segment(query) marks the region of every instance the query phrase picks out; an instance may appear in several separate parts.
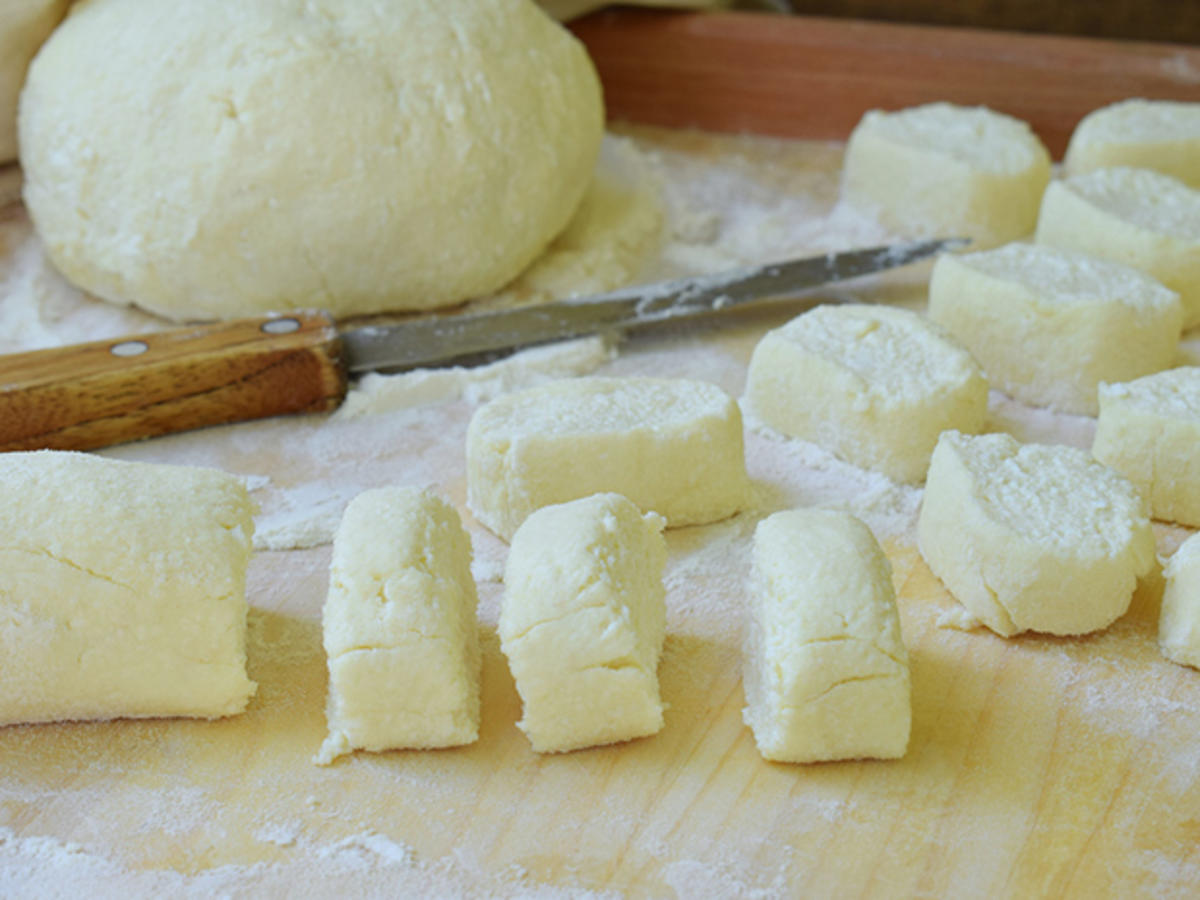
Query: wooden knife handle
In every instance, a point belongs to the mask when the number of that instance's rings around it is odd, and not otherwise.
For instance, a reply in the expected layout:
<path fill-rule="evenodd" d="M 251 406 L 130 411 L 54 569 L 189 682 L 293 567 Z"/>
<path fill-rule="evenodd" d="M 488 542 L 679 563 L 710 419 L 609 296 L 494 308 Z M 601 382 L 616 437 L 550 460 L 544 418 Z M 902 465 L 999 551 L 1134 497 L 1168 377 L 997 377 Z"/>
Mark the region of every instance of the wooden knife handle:
<path fill-rule="evenodd" d="M 346 393 L 346 372 L 341 360 L 341 343 L 333 320 L 322 313 L 281 315 L 188 327 L 73 346 L 0 356 L 0 450 L 59 449 L 85 450 L 206 426 L 289 413 L 320 412 L 335 409 Z"/>

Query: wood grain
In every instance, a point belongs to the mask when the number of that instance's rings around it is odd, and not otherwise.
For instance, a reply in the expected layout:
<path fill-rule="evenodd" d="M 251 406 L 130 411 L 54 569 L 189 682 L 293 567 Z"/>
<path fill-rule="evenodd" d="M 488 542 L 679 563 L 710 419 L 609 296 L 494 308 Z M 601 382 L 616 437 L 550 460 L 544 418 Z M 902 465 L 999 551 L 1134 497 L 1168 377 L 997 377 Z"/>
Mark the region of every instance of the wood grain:
<path fill-rule="evenodd" d="M 1056 157 L 1060 157 L 1078 120 L 1097 107 L 1132 96 L 1200 101 L 1200 47 L 877 23 L 812 17 L 780 17 L 741 13 L 716 14 L 620 10 L 597 13 L 571 26 L 587 47 L 601 75 L 610 118 L 664 126 L 844 141 L 865 111 L 875 108 L 893 109 L 941 100 L 970 105 L 982 104 L 1028 121 Z"/>
<path fill-rule="evenodd" d="M 340 341 L 332 320 L 321 314 L 299 314 L 206 325 L 0 357 L 0 450 L 56 449 L 87 450 L 174 432 L 279 414 L 330 411 L 340 403 L 346 391 L 346 376 L 340 363 Z M 298 324 L 293 332 L 273 334 L 263 330 L 282 320 Z M 122 344 L 141 351 L 128 357 L 113 351 Z"/>

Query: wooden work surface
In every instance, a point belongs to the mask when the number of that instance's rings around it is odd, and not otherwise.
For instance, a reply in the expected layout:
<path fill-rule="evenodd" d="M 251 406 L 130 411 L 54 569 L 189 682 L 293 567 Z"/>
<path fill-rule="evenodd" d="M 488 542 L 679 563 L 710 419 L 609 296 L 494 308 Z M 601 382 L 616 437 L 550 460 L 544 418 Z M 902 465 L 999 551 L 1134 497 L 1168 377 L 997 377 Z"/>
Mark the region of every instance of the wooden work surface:
<path fill-rule="evenodd" d="M 796 486 L 793 469 L 829 464 L 752 430 L 747 435 L 748 466 L 759 490 L 759 508 L 726 523 L 668 532 L 668 636 L 659 675 L 668 709 L 665 729 L 654 738 L 559 756 L 538 757 L 515 727 L 520 705 L 495 637 L 503 546 L 468 518 L 479 559 L 484 666 L 482 734 L 474 746 L 444 751 L 361 754 L 324 769 L 310 762 L 324 735 L 325 670 L 319 632 L 329 547 L 258 554 L 250 570 L 249 670 L 260 690 L 245 715 L 216 722 L 164 720 L 0 728 L 0 896 L 553 896 L 589 892 L 668 897 L 1190 897 L 1200 884 L 1200 673 L 1165 662 L 1154 643 L 1162 578 L 1147 579 L 1126 616 L 1103 633 L 1075 639 L 1027 636 L 1009 640 L 937 626 L 956 605 L 924 565 L 905 529 L 885 539 L 911 658 L 914 713 L 911 747 L 903 760 L 794 766 L 764 763 L 741 720 L 740 629 L 750 534 L 761 514 L 790 505 L 823 502 L 821 490 Z M 247 475 L 268 475 L 278 486 L 339 479 L 356 485 L 432 482 L 462 510 L 466 496 L 462 438 L 474 403 L 460 398 L 371 420 L 278 419 L 116 449 L 115 456 L 216 465 Z M 705 377 L 739 396 L 753 344 L 790 313 L 776 310 L 635 340 L 599 371 Z M 991 426 L 1032 438 L 1087 445 L 1088 421 L 1025 410 L 994 397 Z M 649 29 L 720 33 L 722 18 L 633 17 L 601 19 L 602 28 L 627 27 L 635 43 Z M 857 288 L 858 298 L 921 305 L 925 270 Z M 1189 532 L 1156 525 L 1161 551 L 1168 554 Z M 739 17 L 728 26 L 743 39 L 754 24 Z M 763 22 L 761 39 L 776 41 L 778 24 Z"/>

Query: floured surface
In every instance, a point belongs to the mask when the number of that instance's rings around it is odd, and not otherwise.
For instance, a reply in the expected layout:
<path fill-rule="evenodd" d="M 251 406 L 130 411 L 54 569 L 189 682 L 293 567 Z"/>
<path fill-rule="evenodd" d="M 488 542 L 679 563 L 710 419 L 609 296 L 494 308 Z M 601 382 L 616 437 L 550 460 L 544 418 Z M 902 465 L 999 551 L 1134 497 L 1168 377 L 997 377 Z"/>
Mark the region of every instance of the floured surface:
<path fill-rule="evenodd" d="M 1154 640 L 1161 579 L 1150 579 L 1115 626 L 1088 638 L 1000 637 L 938 626 L 957 607 L 921 562 L 911 535 L 921 491 L 845 465 L 812 445 L 787 440 L 748 420 L 745 457 L 757 492 L 754 511 L 716 525 L 668 531 L 667 635 L 660 675 L 666 725 L 653 739 L 540 759 L 514 725 L 521 712 L 495 633 L 506 546 L 467 516 L 480 586 L 483 653 L 483 717 L 479 744 L 455 750 L 361 755 L 322 771 L 309 762 L 324 735 L 325 671 L 319 624 L 330 548 L 264 552 L 251 564 L 249 674 L 261 687 L 245 716 L 217 722 L 147 721 L 0 729 L 0 896 L 127 896 L 132 892 L 184 896 L 459 895 L 759 897 L 850 895 L 1187 896 L 1200 878 L 1200 674 L 1162 660 Z M 753 526 L 768 512 L 810 503 L 847 509 L 871 524 L 892 560 L 904 638 L 911 653 L 914 714 L 911 748 L 903 760 L 794 767 L 762 762 L 741 719 L 740 634 Z M 799 310 L 794 306 L 655 332 L 624 343 L 614 360 L 599 346 L 548 349 L 488 374 L 451 373 L 428 395 L 429 375 L 400 376 L 355 415 L 268 420 L 108 450 L 116 457 L 218 466 L 246 476 L 260 505 L 259 529 L 279 546 L 327 541 L 345 503 L 358 491 L 384 484 L 433 485 L 465 513 L 464 430 L 481 399 L 545 375 L 548 356 L 556 374 L 644 374 L 707 379 L 739 397 L 756 340 Z M 632 147 L 659 186 L 663 246 L 632 278 L 706 271 L 803 252 L 875 243 L 886 234 L 834 206 L 840 147 L 638 131 Z M 0 318 L 21 313 L 12 285 L 36 285 L 42 341 L 78 340 L 87 316 L 96 336 L 129 330 L 119 311 L 80 302 L 36 264 L 19 211 L 0 223 Z M 1090 446 L 1094 420 L 1033 410 L 993 393 L 988 426 L 1028 439 Z M 927 265 L 826 293 L 922 308 Z M 1190 531 L 1156 525 L 1160 554 L 1172 551 Z M 1184 352 L 1198 359 L 1195 333 Z"/>

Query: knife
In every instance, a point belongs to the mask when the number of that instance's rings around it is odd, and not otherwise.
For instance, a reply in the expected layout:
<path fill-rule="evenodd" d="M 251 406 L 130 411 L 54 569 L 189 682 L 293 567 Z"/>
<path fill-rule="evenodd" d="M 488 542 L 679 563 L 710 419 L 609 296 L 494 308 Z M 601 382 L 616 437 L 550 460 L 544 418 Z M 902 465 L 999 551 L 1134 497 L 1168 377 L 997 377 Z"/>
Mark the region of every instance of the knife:
<path fill-rule="evenodd" d="M 282 414 L 329 412 L 345 397 L 349 375 L 380 369 L 414 368 L 482 353 L 712 313 L 897 267 L 964 245 L 963 239 L 931 240 L 835 253 L 627 289 L 593 297 L 496 312 L 427 318 L 385 325 L 368 325 L 340 331 L 331 317 L 319 312 L 292 313 L 187 327 L 72 346 L 0 356 L 0 450 L 59 449 L 86 450 L 179 431 Z"/>

